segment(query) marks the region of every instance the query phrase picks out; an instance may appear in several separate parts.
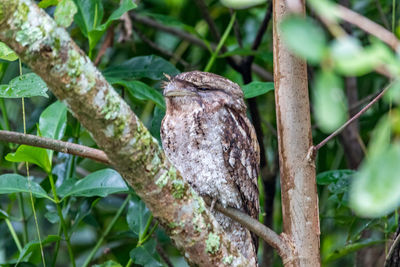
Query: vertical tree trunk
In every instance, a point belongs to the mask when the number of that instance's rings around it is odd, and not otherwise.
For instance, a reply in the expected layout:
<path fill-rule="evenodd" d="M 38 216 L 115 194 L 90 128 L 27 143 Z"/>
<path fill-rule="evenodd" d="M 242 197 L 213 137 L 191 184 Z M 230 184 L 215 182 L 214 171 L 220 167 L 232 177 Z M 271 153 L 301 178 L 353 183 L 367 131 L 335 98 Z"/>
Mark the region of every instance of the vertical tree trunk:
<path fill-rule="evenodd" d="M 315 177 L 315 164 L 307 160 L 307 153 L 312 143 L 306 62 L 292 55 L 282 43 L 279 27 L 279 23 L 288 12 L 286 1 L 280 0 L 274 0 L 273 4 L 274 72 L 276 107 L 278 135 L 280 168 L 282 196 L 283 222 L 284 233 L 293 243 L 295 250 L 295 257 L 292 261 L 285 263 L 285 266 L 296 266 L 315 267 L 320 266 L 319 241 L 320 230 L 319 223 L 318 200 Z M 303 12 L 305 10 L 303 1 Z"/>

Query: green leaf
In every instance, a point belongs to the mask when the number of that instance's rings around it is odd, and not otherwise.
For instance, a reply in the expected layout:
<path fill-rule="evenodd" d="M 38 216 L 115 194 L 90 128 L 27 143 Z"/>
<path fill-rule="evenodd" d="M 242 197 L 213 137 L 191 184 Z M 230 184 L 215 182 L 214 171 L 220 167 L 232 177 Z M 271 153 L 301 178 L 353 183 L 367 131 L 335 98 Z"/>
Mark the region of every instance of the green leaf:
<path fill-rule="evenodd" d="M 80 28 L 82 32 L 89 40 L 89 46 L 91 51 L 94 48 L 106 30 L 113 21 L 117 20 L 126 12 L 136 7 L 132 0 L 123 0 L 121 4 L 110 16 L 105 22 L 106 23 L 101 24 L 103 17 L 104 12 L 101 0 L 93 0 L 89 1 L 81 0 L 74 0 L 78 8 L 78 12 L 75 18 L 76 23 Z"/>
<path fill-rule="evenodd" d="M 16 55 L 14 51 L 9 48 L 5 43 L 1 42 L 0 43 L 0 59 L 1 59 L 9 61 L 14 61 L 18 59 L 18 55 Z"/>
<path fill-rule="evenodd" d="M 161 108 L 165 110 L 165 104 L 164 99 L 161 93 L 155 89 L 142 82 L 138 81 L 129 81 L 119 80 L 121 81 L 116 81 L 112 83 L 113 85 L 117 84 L 122 86 L 126 88 L 128 93 L 132 95 L 133 97 L 138 99 L 141 100 L 151 100 Z"/>
<path fill-rule="evenodd" d="M 43 0 L 37 5 L 42 8 L 46 8 L 50 6 L 56 6 L 59 2 L 59 0 Z"/>
<path fill-rule="evenodd" d="M 130 252 L 130 256 L 134 263 L 146 267 L 155 267 L 164 266 L 160 263 L 159 259 L 158 255 L 155 250 L 156 242 L 153 238 L 140 247 L 135 248 Z"/>
<path fill-rule="evenodd" d="M 110 260 L 101 264 L 98 264 L 92 266 L 94 267 L 122 267 L 122 265 L 114 261 Z"/>
<path fill-rule="evenodd" d="M 359 215 L 365 217 L 380 217 L 394 211 L 400 204 L 400 181 L 399 177 L 400 169 L 400 143 L 396 143 L 388 146 L 386 150 L 368 154 L 369 156 L 363 163 L 358 174 L 357 174 L 351 187 L 350 203 L 355 212 Z"/>
<path fill-rule="evenodd" d="M 152 136 L 156 137 L 159 142 L 161 143 L 160 131 L 162 119 L 164 118 L 165 114 L 165 109 L 159 108 L 161 107 L 156 106 L 154 109 L 152 121 L 150 129 L 150 134 L 151 132 Z"/>
<path fill-rule="evenodd" d="M 18 263 L 25 260 L 28 261 L 33 252 L 34 253 L 38 253 L 38 250 L 40 250 L 40 245 L 39 241 L 30 241 L 30 242 L 26 244 L 20 253 L 19 257 L 18 258 Z M 61 240 L 62 239 L 58 236 L 54 235 L 50 235 L 43 239 L 42 242 L 42 246 L 44 246 L 57 241 Z"/>
<path fill-rule="evenodd" d="M 149 56 L 143 56 L 135 57 L 119 65 L 108 67 L 110 68 L 105 69 L 103 73 L 106 77 L 108 81 L 112 83 L 113 79 L 123 80 L 121 79 L 129 80 L 141 78 L 149 78 L 155 80 L 160 80 L 164 78 L 164 73 L 174 76 L 180 73 L 171 63 L 160 57 L 152 55 Z"/>
<path fill-rule="evenodd" d="M 50 173 L 51 171 L 51 163 L 50 163 L 46 149 L 35 147 L 25 145 L 20 145 L 15 153 L 10 153 L 6 155 L 5 159 L 12 162 L 28 162 L 36 165 L 43 169 L 46 173 Z"/>
<path fill-rule="evenodd" d="M 133 196 L 131 201 L 129 203 L 129 207 L 126 219 L 129 227 L 137 236 L 139 236 L 144 233 L 143 232 L 146 226 L 146 224 L 151 214 L 150 212 L 145 205 L 143 201 L 140 200 L 137 196 Z"/>
<path fill-rule="evenodd" d="M 38 198 L 46 198 L 53 201 L 53 199 L 49 197 L 44 189 L 37 183 L 31 180 L 29 182 L 27 178 L 17 174 L 5 174 L 0 176 L 0 194 L 9 194 L 19 192 L 23 192 L 27 193 L 32 192 L 33 195 Z"/>
<path fill-rule="evenodd" d="M 369 46 L 365 48 L 362 47 L 359 40 L 353 37 L 345 37 L 343 38 L 335 39 L 331 46 L 331 55 L 334 62 L 335 69 L 340 73 L 346 75 L 357 76 L 364 75 L 372 71 L 376 68 L 382 65 L 390 65 L 391 60 L 395 57 L 389 48 L 379 42 L 374 42 Z"/>
<path fill-rule="evenodd" d="M 66 28 L 70 26 L 73 22 L 74 16 L 77 12 L 77 8 L 75 4 L 72 0 L 60 0 L 62 1 L 58 4 L 54 13 L 54 18 L 56 22 L 58 25 Z"/>
<path fill-rule="evenodd" d="M 363 248 L 372 246 L 378 244 L 385 243 L 385 240 L 372 240 L 368 239 L 355 243 L 349 244 L 337 250 L 336 250 L 326 258 L 323 262 L 326 263 L 343 257 L 349 254 L 357 251 Z"/>
<path fill-rule="evenodd" d="M 286 45 L 296 54 L 306 59 L 311 63 L 316 63 L 320 62 L 323 58 L 326 48 L 326 38 L 323 31 L 314 21 L 307 17 L 307 18 L 296 16 L 291 16 L 287 18 L 280 24 L 280 28 L 282 33 L 282 37 Z"/>
<path fill-rule="evenodd" d="M 60 140 L 64 135 L 65 130 L 66 126 L 67 114 L 67 110 L 66 105 L 59 101 L 56 101 L 45 109 L 40 116 L 39 121 L 39 127 L 41 135 L 48 138 Z"/>
<path fill-rule="evenodd" d="M 15 77 L 17 78 L 12 79 L 8 85 L 0 85 L 0 97 L 7 98 L 19 98 L 24 97 L 41 96 L 48 97 L 46 93 L 48 89 L 46 84 L 39 76 L 34 73 L 29 73 L 21 76 Z"/>
<path fill-rule="evenodd" d="M 252 7 L 256 5 L 263 4 L 265 3 L 265 0 L 220 0 L 223 5 L 229 8 L 238 9 L 244 9 Z"/>
<path fill-rule="evenodd" d="M 97 196 L 104 197 L 110 194 L 122 192 L 128 192 L 129 190 L 125 182 L 118 172 L 114 170 L 110 169 L 104 169 L 90 174 L 84 178 L 79 180 L 66 190 L 60 187 L 58 191 L 59 194 L 65 197 L 68 196 L 79 196 L 88 197 Z"/>
<path fill-rule="evenodd" d="M 274 90 L 274 83 L 272 82 L 266 82 L 254 81 L 250 83 L 241 87 L 244 93 L 244 97 L 245 99 L 252 98 L 257 96 L 262 95 L 270 91 Z"/>
<path fill-rule="evenodd" d="M 320 185 L 329 185 L 329 184 L 338 182 L 339 180 L 346 179 L 350 176 L 352 176 L 355 172 L 354 170 L 350 170 L 345 169 L 341 170 L 336 170 L 326 171 L 318 174 L 316 178 L 317 180 L 317 184 Z"/>
<path fill-rule="evenodd" d="M 342 80 L 332 72 L 328 72 L 324 71 L 317 74 L 315 79 L 313 91 L 314 101 L 314 113 L 319 127 L 324 133 L 329 133 L 335 130 L 340 126 L 346 121 L 347 115 L 345 100 L 342 87 L 343 87 Z"/>
<path fill-rule="evenodd" d="M 96 28 L 102 22 L 104 12 L 102 2 L 101 0 L 89 0 L 91 1 L 83 0 L 74 0 L 75 3 L 78 9 L 78 11 L 75 16 L 75 22 L 81 30 L 85 37 L 88 37 L 89 32 Z"/>

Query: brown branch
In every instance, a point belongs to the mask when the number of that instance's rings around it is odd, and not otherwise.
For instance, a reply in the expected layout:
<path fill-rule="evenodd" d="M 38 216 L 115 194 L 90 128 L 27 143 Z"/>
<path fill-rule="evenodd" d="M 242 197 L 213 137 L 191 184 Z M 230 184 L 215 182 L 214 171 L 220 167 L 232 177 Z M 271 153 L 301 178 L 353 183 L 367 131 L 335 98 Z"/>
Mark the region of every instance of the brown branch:
<path fill-rule="evenodd" d="M 23 144 L 36 147 L 39 147 L 65 153 L 87 158 L 106 164 L 111 164 L 108 158 L 105 153 L 101 150 L 73 143 L 56 140 L 49 138 L 36 136 L 34 135 L 2 130 L 0 130 L 0 141 L 10 142 L 19 144 Z"/>
<path fill-rule="evenodd" d="M 310 153 L 311 157 L 314 157 L 316 152 L 317 151 L 329 141 L 336 136 L 351 123 L 356 120 L 363 114 L 374 104 L 387 92 L 390 87 L 391 87 L 392 83 L 391 83 L 385 87 L 375 98 L 362 109 L 345 123 L 335 131 L 317 145 L 311 148 L 313 151 Z"/>
<path fill-rule="evenodd" d="M 366 32 L 373 35 L 384 42 L 388 45 L 396 52 L 400 46 L 400 42 L 395 35 L 380 25 L 361 15 L 341 5 L 336 5 L 337 9 L 337 16 L 343 20 L 355 25 Z"/>
<path fill-rule="evenodd" d="M 254 233 L 270 245 L 277 250 L 278 254 L 281 256 L 283 261 L 290 261 L 291 258 L 293 258 L 292 252 L 293 250 L 292 246 L 289 241 L 278 234 L 255 219 L 237 209 L 229 207 L 223 207 L 220 203 L 215 203 L 214 206 L 215 210 L 220 211 L 220 212 L 238 222 Z M 204 201 L 210 206 L 212 205 L 212 200 L 208 197 L 203 197 Z"/>
<path fill-rule="evenodd" d="M 94 62 L 94 63 L 97 67 L 102 57 L 106 52 L 108 48 L 113 46 L 114 34 L 114 27 L 112 24 L 109 29 L 108 28 L 106 36 L 104 40 L 104 41 L 101 46 Z"/>

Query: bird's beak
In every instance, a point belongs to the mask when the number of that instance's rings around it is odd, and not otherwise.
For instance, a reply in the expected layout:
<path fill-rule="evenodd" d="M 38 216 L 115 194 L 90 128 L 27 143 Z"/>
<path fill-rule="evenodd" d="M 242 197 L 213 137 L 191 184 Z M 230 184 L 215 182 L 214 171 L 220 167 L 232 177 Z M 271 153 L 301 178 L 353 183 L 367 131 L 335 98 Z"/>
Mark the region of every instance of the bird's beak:
<path fill-rule="evenodd" d="M 195 96 L 196 94 L 196 93 L 185 89 L 179 88 L 178 88 L 169 89 L 169 91 L 167 87 L 165 91 L 164 89 L 164 96 L 167 97 L 171 97 L 188 96 Z"/>

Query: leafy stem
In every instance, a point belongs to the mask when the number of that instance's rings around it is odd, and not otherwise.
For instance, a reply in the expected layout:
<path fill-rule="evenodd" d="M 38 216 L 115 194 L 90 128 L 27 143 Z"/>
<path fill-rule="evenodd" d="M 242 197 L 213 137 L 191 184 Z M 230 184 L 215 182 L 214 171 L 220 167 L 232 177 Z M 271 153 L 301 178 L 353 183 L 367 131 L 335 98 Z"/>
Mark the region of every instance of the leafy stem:
<path fill-rule="evenodd" d="M 131 195 L 128 195 L 123 203 L 115 215 L 112 220 L 103 233 L 89 254 L 89 255 L 86 259 L 82 267 L 87 267 L 93 258 L 100 247 L 105 238 L 109 233 L 122 213 L 126 206 L 128 204 L 131 197 Z"/>
<path fill-rule="evenodd" d="M 61 227 L 62 227 L 65 238 L 70 259 L 73 266 L 75 267 L 75 261 L 73 252 L 72 247 L 70 242 L 70 238 L 68 232 L 67 226 L 64 219 L 61 208 L 59 199 L 57 195 L 56 189 L 53 176 L 51 172 L 48 173 L 48 174 L 51 187 L 57 210 L 58 215 L 60 220 Z"/>
<path fill-rule="evenodd" d="M 204 70 L 206 72 L 208 72 L 211 68 L 214 63 L 219 52 L 223 46 L 226 41 L 229 34 L 232 28 L 235 21 L 236 15 L 236 13 L 233 13 L 233 14 L 225 31 L 216 48 L 206 66 Z"/>

